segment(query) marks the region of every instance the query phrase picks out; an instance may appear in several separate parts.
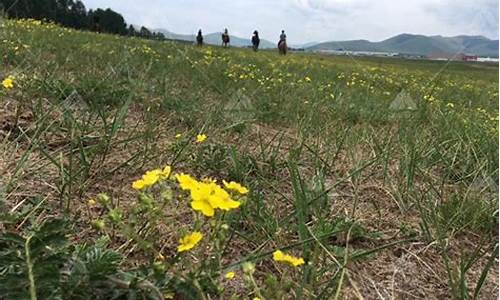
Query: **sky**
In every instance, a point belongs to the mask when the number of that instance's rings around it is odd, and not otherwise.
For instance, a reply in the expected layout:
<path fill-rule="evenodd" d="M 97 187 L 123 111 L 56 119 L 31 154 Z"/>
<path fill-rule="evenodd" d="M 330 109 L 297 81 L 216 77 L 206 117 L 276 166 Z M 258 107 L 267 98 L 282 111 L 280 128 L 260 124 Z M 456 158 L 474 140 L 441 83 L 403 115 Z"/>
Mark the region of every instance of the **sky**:
<path fill-rule="evenodd" d="M 201 28 L 204 33 L 219 32 L 225 28 L 229 28 L 229 34 L 241 37 L 249 37 L 256 28 L 259 32 L 261 37 L 273 41 L 277 40 L 282 29 L 286 31 L 290 45 L 312 42 L 364 39 L 372 41 L 379 41 L 401 33 L 450 36 L 461 35 L 481 35 L 498 40 L 499 30 L 499 0 L 243 0 L 105 0 L 82 0 L 87 8 L 110 8 L 122 14 L 129 24 L 143 25 L 151 29 L 164 29 L 177 33 L 195 33 Z"/>

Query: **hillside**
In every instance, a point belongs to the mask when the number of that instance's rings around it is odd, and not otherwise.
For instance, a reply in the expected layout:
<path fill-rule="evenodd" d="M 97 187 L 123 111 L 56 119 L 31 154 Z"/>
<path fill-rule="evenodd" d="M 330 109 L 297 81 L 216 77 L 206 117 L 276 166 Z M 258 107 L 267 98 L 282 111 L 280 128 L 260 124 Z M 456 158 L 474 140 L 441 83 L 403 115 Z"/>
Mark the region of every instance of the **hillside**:
<path fill-rule="evenodd" d="M 365 40 L 342 41 L 336 42 L 327 42 L 318 44 L 308 48 L 309 51 L 326 50 L 336 50 L 341 49 L 351 51 L 370 51 L 393 52 L 407 54 L 424 55 L 426 56 L 435 53 L 463 53 L 474 54 L 480 56 L 498 57 L 498 40 L 493 40 L 480 36 L 459 36 L 453 37 L 431 36 L 408 34 L 403 34 L 378 42 L 372 42 Z"/>

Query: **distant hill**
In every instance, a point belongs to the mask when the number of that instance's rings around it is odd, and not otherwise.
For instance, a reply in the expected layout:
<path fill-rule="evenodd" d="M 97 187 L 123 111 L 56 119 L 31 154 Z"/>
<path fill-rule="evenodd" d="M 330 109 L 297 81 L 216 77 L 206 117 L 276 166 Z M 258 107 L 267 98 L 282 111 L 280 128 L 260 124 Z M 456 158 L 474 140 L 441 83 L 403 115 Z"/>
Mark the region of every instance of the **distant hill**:
<path fill-rule="evenodd" d="M 195 35 L 190 35 L 180 34 L 174 33 L 164 29 L 154 29 L 153 31 L 163 33 L 167 39 L 180 40 L 194 42 L 195 40 Z M 250 38 L 243 38 L 231 35 L 230 34 L 231 41 L 230 39 L 231 46 L 238 47 L 244 47 L 251 46 L 251 42 Z M 211 33 L 209 34 L 204 34 L 204 42 L 208 44 L 215 45 L 221 45 L 221 33 Z M 275 48 L 276 46 L 275 44 L 265 39 L 261 39 L 260 48 Z"/>
<path fill-rule="evenodd" d="M 195 40 L 195 35 L 191 35 L 179 34 L 174 33 L 167 30 L 161 29 L 155 29 L 151 31 L 158 32 L 164 34 L 165 38 L 170 39 L 177 40 L 190 41 L 194 42 Z"/>
<path fill-rule="evenodd" d="M 291 44 L 290 47 L 297 48 L 308 48 L 318 44 L 318 42 L 307 42 L 309 43 L 301 44 Z"/>
<path fill-rule="evenodd" d="M 426 56 L 436 53 L 466 53 L 481 56 L 498 57 L 499 53 L 499 40 L 492 40 L 482 36 L 468 36 L 464 35 L 452 37 L 416 35 L 412 34 L 401 34 L 379 42 L 372 42 L 365 40 L 358 40 L 320 43 L 307 48 L 309 51 L 329 50 L 364 51 L 387 52 L 394 52 L 406 54 L 422 55 Z"/>

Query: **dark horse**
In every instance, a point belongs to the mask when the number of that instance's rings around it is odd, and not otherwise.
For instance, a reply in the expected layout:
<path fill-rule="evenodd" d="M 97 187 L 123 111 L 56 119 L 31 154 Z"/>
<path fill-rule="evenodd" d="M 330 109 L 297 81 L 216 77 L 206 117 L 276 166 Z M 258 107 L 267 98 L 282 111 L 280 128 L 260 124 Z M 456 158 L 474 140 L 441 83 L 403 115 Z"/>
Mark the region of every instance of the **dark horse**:
<path fill-rule="evenodd" d="M 283 55 L 286 55 L 287 53 L 288 48 L 287 43 L 286 41 L 280 41 L 278 44 L 279 53 Z"/>
<path fill-rule="evenodd" d="M 229 42 L 230 44 L 230 39 L 227 29 L 226 29 L 222 35 L 222 46 L 224 47 L 228 47 Z"/>
<path fill-rule="evenodd" d="M 257 51 L 259 47 L 260 41 L 260 39 L 257 31 L 254 31 L 254 33 L 251 40 L 252 44 L 252 47 L 254 51 Z"/>
<path fill-rule="evenodd" d="M 203 44 L 203 37 L 201 29 L 198 32 L 197 37 L 196 35 L 196 39 L 197 45 L 201 47 Z"/>

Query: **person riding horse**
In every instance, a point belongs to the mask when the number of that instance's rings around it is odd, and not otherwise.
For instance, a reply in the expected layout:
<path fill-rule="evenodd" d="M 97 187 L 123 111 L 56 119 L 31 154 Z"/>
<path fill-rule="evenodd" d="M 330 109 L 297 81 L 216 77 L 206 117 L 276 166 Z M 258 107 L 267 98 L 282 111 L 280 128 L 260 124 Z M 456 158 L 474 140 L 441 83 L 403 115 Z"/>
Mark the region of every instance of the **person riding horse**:
<path fill-rule="evenodd" d="M 224 31 L 223 35 L 222 33 L 222 45 L 223 47 L 227 47 L 230 42 L 230 38 L 228 33 L 228 29 L 226 28 Z"/>
<path fill-rule="evenodd" d="M 280 39 L 278 43 L 278 47 L 280 54 L 286 55 L 288 48 L 286 40 L 287 37 L 284 30 L 282 30 L 280 37 Z"/>
<path fill-rule="evenodd" d="M 259 35 L 257 30 L 255 30 L 252 37 L 251 41 L 252 41 L 253 50 L 256 51 L 257 51 L 259 47 L 260 41 Z"/>
<path fill-rule="evenodd" d="M 203 44 L 203 38 L 202 31 L 201 28 L 198 32 L 197 36 L 196 37 L 197 45 L 201 47 Z"/>

